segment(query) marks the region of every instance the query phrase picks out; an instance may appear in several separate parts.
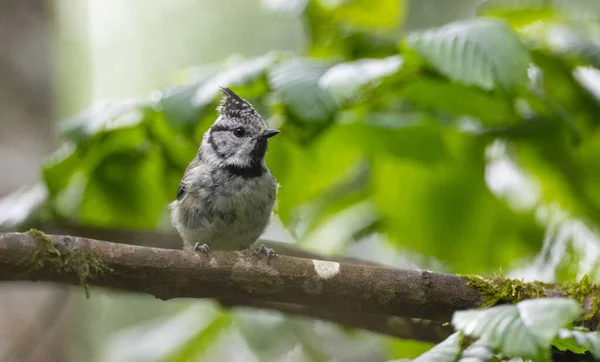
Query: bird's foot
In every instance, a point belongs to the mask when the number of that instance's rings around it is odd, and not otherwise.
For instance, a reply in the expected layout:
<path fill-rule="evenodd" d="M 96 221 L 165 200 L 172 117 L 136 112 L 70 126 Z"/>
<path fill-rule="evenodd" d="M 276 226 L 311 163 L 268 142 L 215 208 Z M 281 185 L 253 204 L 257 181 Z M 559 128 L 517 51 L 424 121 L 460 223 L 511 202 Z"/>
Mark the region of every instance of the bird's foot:
<path fill-rule="evenodd" d="M 197 252 L 206 253 L 204 254 L 210 255 L 211 250 L 207 244 L 201 244 L 197 242 L 194 246 L 193 250 Z"/>
<path fill-rule="evenodd" d="M 261 245 L 260 249 L 258 249 L 258 253 L 261 254 L 265 254 L 267 257 L 267 265 L 272 257 L 277 257 L 277 255 L 274 250 L 274 249 L 271 248 L 266 246 L 264 245 L 265 244 Z"/>

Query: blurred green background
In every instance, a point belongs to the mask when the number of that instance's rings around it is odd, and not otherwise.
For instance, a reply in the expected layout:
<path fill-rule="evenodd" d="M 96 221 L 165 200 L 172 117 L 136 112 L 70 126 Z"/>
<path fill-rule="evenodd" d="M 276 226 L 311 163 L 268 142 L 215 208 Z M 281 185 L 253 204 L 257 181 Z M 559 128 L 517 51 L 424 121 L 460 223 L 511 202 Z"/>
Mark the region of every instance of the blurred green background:
<path fill-rule="evenodd" d="M 89 227 L 98 230 L 171 231 L 166 206 L 174 197 L 183 171 L 196 152 L 203 133 L 215 119 L 220 86 L 228 86 L 252 103 L 270 124 L 283 132 L 270 143 L 266 162 L 280 184 L 277 209 L 266 237 L 321 254 L 362 258 L 390 266 L 420 268 L 453 273 L 504 274 L 529 280 L 574 281 L 586 274 L 599 278 L 600 172 L 600 6 L 596 1 L 424 0 L 246 0 L 98 1 L 54 0 L 40 15 L 49 52 L 46 56 L 49 79 L 45 123 L 55 136 L 42 132 L 49 149 L 57 149 L 38 165 L 35 159 L 12 167 L 40 170 L 37 183 L 33 175 L 14 184 L 28 184 L 0 200 L 0 229 L 9 230 L 41 225 Z M 86 301 L 81 290 L 50 292 L 48 305 L 62 305 L 61 322 L 13 322 L 59 335 L 54 347 L 61 360 L 88 361 L 378 361 L 416 357 L 431 344 L 401 340 L 268 311 L 228 310 L 211 301 L 157 301 L 150 297 L 97 290 Z M 6 356 L 18 349 L 18 336 L 5 343 Z M 10 116 L 3 116 L 2 131 L 10 139 Z M 35 361 L 51 358 L 38 347 Z"/>

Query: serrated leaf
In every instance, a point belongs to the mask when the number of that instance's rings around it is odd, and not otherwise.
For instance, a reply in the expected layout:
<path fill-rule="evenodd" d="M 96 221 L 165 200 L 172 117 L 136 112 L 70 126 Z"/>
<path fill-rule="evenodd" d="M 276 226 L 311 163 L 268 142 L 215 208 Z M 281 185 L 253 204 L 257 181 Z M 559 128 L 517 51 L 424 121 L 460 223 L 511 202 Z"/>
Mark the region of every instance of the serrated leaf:
<path fill-rule="evenodd" d="M 318 84 L 322 88 L 331 90 L 331 92 L 342 100 L 355 96 L 360 87 L 377 81 L 385 77 L 398 72 L 402 64 L 403 58 L 397 55 L 381 59 L 361 59 L 356 61 L 340 63 L 335 65 L 326 71 L 321 77 Z"/>
<path fill-rule="evenodd" d="M 319 86 L 319 79 L 330 67 L 329 63 L 304 58 L 291 60 L 275 65 L 268 74 L 269 83 L 281 98 L 282 102 L 290 114 L 301 122 L 314 123 L 323 123 L 331 119 L 333 112 L 337 109 L 337 105 L 332 95 L 329 90 L 323 89 Z"/>
<path fill-rule="evenodd" d="M 490 347 L 481 341 L 476 341 L 463 351 L 460 358 L 457 362 L 485 362 L 490 361 L 494 358 L 494 354 Z"/>
<path fill-rule="evenodd" d="M 544 359 L 548 352 L 552 341 L 560 329 L 574 321 L 581 314 L 581 307 L 576 301 L 564 298 L 543 298 L 523 301 L 515 305 L 502 305 L 483 310 L 477 310 L 459 311 L 454 314 L 452 321 L 454 327 L 469 336 L 478 338 L 493 349 L 507 355 L 535 359 Z"/>
<path fill-rule="evenodd" d="M 500 20 L 476 19 L 467 21 L 452 23 L 439 28 L 409 34 L 406 39 L 406 44 L 415 50 L 435 68 L 452 79 L 467 85 L 475 85 L 490 90 L 498 86 L 511 90 L 517 88 L 526 83 L 527 79 L 527 70 L 529 63 L 529 55 L 526 49 L 515 34 Z"/>
<path fill-rule="evenodd" d="M 553 345 L 560 350 L 569 350 L 578 353 L 582 353 L 589 351 L 595 358 L 600 359 L 600 332 L 592 332 L 573 330 L 561 329 L 556 339 L 554 340 Z"/>
<path fill-rule="evenodd" d="M 414 362 L 456 362 L 460 353 L 463 336 L 461 332 L 456 332 L 450 336 L 442 342 L 437 345 L 417 358 L 412 361 Z"/>

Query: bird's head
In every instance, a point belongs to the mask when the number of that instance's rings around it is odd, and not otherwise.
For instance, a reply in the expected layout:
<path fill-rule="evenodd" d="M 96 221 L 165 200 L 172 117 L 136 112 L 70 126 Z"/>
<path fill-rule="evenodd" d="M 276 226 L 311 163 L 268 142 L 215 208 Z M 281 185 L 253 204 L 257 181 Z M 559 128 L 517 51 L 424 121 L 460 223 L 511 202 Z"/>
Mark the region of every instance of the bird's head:
<path fill-rule="evenodd" d="M 201 150 L 212 161 L 227 167 L 248 168 L 263 165 L 267 147 L 268 139 L 278 134 L 278 130 L 268 128 L 265 121 L 248 101 L 241 98 L 228 88 L 222 88 L 224 96 L 218 108 L 219 116 L 211 127 L 204 135 Z"/>

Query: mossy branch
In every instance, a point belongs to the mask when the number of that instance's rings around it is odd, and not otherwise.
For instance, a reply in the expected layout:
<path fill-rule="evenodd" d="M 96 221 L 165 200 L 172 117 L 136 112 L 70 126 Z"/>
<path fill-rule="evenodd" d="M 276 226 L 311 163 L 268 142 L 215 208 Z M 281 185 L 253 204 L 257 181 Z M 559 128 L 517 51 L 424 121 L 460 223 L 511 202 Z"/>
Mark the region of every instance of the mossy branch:
<path fill-rule="evenodd" d="M 598 321 L 598 287 L 585 278 L 581 283 L 561 286 L 499 278 L 487 279 L 475 276 L 460 276 L 434 273 L 422 270 L 398 269 L 284 256 L 273 259 L 267 264 L 265 259 L 250 251 L 234 252 L 213 252 L 211 257 L 182 250 L 171 250 L 120 244 L 78 237 L 49 235 L 36 231 L 0 234 L 0 281 L 42 281 L 101 287 L 148 294 L 164 300 L 184 297 L 225 299 L 228 305 L 243 305 L 295 311 L 299 314 L 311 315 L 305 308 L 318 308 L 321 312 L 312 314 L 335 320 L 335 314 L 348 316 L 352 314 L 405 317 L 447 322 L 456 310 L 484 307 L 498 303 L 516 302 L 522 299 L 542 297 L 572 296 L 581 302 L 584 308 L 582 319 Z"/>

